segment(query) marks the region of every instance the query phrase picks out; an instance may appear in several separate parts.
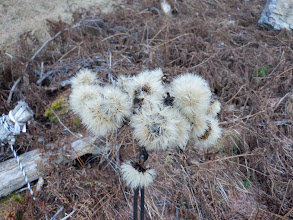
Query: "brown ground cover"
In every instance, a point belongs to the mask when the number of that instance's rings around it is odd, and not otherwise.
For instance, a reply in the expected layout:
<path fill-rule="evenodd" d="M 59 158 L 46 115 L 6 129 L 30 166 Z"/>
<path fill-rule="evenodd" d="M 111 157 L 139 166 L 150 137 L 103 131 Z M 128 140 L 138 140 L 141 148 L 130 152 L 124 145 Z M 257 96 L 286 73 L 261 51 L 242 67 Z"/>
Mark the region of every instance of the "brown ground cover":
<path fill-rule="evenodd" d="M 19 154 L 39 147 L 45 152 L 59 147 L 72 137 L 60 123 L 51 123 L 44 115 L 46 108 L 55 100 L 60 97 L 67 99 L 71 89 L 66 81 L 81 68 L 88 68 L 96 70 L 105 83 L 119 74 L 132 75 L 146 69 L 160 68 L 172 78 L 185 72 L 195 72 L 207 79 L 214 94 L 222 102 L 222 109 L 219 116 L 224 135 L 215 147 L 208 150 L 196 149 L 190 144 L 184 152 L 152 152 L 148 162 L 159 174 L 154 184 L 146 190 L 146 219 L 293 219 L 293 140 L 292 136 L 293 34 L 288 31 L 268 31 L 256 25 L 266 1 L 223 0 L 213 1 L 172 1 L 172 15 L 165 15 L 157 1 L 144 0 L 142 1 L 129 1 L 116 7 L 112 13 L 104 14 L 98 11 L 91 11 L 73 14 L 74 24 L 48 21 L 48 25 L 52 39 L 44 46 L 29 32 L 23 34 L 14 50 L 13 59 L 1 52 L 0 112 L 7 113 L 18 100 L 25 100 L 35 112 L 35 120 L 29 127 L 29 132 L 18 137 Z M 49 219 L 64 205 L 63 211 L 57 217 L 61 218 L 75 209 L 72 219 L 131 219 L 133 193 L 126 187 L 119 174 L 119 164 L 135 156 L 136 143 L 129 128 L 125 126 L 99 144 L 109 146 L 110 150 L 107 155 L 99 156 L 87 155 L 81 158 L 86 164 L 82 167 L 76 162 L 71 164 L 57 165 L 52 164 L 53 170 L 44 173 L 45 184 L 35 203 L 27 191 L 24 202 L 9 202 L 1 207 L 1 213 L 13 219 L 17 216 L 21 219 Z M 84 133 L 86 128 L 75 126 L 72 113 L 68 113 L 68 117 L 62 117 L 63 122 L 76 133 Z M 7 103 L 12 86 L 19 79 L 21 79 L 14 91 L 10 104 Z M 1 162 L 13 156 L 8 153 L 0 156 Z"/>

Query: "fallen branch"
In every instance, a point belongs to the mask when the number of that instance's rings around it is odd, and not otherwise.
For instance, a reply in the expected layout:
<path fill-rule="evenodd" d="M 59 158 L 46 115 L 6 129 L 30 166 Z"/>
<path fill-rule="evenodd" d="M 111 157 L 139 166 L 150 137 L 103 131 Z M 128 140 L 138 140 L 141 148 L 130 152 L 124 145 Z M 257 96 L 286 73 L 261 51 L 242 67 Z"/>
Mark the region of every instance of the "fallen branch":
<path fill-rule="evenodd" d="M 23 154 L 19 156 L 21 163 L 22 163 L 27 175 L 30 182 L 36 180 L 42 176 L 42 170 L 45 166 L 47 169 L 49 158 L 53 162 L 59 164 L 63 164 L 83 155 L 91 153 L 98 148 L 93 144 L 96 138 L 92 137 L 88 137 L 76 141 L 71 144 L 72 152 L 70 155 L 64 155 L 64 153 L 57 153 L 57 156 L 51 152 L 46 153 L 42 153 L 41 150 L 37 149 L 31 151 Z M 7 195 L 16 190 L 27 184 L 26 183 L 25 180 L 15 158 L 11 159 L 1 163 L 0 170 L 0 198 Z M 50 158 L 53 154 L 55 159 Z"/>

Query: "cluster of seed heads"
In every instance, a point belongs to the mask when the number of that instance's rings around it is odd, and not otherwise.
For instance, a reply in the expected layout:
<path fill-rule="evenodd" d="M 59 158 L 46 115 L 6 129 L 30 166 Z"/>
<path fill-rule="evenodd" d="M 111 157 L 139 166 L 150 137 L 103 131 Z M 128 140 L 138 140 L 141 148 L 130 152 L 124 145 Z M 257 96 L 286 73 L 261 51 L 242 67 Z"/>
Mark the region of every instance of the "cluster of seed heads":
<path fill-rule="evenodd" d="M 183 151 L 189 141 L 196 147 L 209 147 L 215 144 L 221 134 L 221 130 L 217 118 L 216 118 L 221 108 L 220 102 L 212 99 L 212 93 L 208 84 L 201 76 L 191 73 L 181 74 L 172 81 L 159 69 L 144 71 L 134 76 L 127 76 L 121 75 L 111 84 L 103 86 L 96 73 L 87 69 L 83 69 L 76 74 L 72 79 L 72 92 L 70 96 L 70 103 L 74 113 L 79 115 L 84 125 L 96 136 L 104 136 L 110 134 L 117 129 L 124 125 L 126 121 L 132 127 L 134 136 L 138 141 L 140 145 L 145 147 L 147 151 L 156 150 L 165 150 L 179 147 Z M 121 168 L 124 177 L 126 178 L 126 182 L 133 187 L 141 185 L 146 186 L 143 181 L 151 183 L 155 175 L 155 170 L 146 168 L 142 171 L 132 162 L 126 162 Z M 145 176 L 151 177 L 151 181 L 146 181 Z"/>

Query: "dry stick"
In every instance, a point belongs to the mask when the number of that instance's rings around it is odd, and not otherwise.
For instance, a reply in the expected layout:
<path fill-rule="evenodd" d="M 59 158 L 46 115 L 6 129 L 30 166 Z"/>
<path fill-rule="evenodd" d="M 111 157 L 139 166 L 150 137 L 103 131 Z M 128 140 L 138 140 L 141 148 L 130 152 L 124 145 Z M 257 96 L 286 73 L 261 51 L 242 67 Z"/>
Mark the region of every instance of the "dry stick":
<path fill-rule="evenodd" d="M 284 217 L 287 218 L 293 210 L 293 206 L 287 213 L 287 215 L 286 213 Z"/>
<path fill-rule="evenodd" d="M 14 84 L 10 91 L 7 101 L 8 106 L 9 105 L 11 101 L 13 93 L 16 87 L 20 81 L 21 79 L 21 78 L 20 76 Z"/>
<path fill-rule="evenodd" d="M 286 218 L 282 216 L 268 211 L 263 209 L 259 208 L 259 210 L 265 213 L 272 215 L 281 219 L 287 220 L 286 219 Z"/>
<path fill-rule="evenodd" d="M 77 47 L 77 46 L 74 46 L 72 49 L 67 52 L 62 56 L 60 56 L 62 57 L 58 59 L 56 63 L 57 63 L 61 60 L 71 52 L 75 50 Z M 78 46 L 80 46 L 85 42 L 81 42 Z"/>
<path fill-rule="evenodd" d="M 228 121 L 219 123 L 220 125 L 224 125 L 237 122 L 238 121 L 245 119 L 249 119 L 247 118 L 253 117 L 260 114 L 265 112 L 265 110 L 263 110 L 261 111 L 256 113 L 251 115 L 251 114 L 247 116 L 235 119 L 235 120 Z"/>
<path fill-rule="evenodd" d="M 288 96 L 293 94 L 292 92 L 290 92 L 288 93 L 280 99 L 278 103 L 273 107 L 273 111 L 275 111 L 284 99 Z"/>
<path fill-rule="evenodd" d="M 9 57 L 13 60 L 19 61 L 23 66 L 24 64 L 24 63 L 18 60 L 18 59 L 6 52 L 4 54 Z"/>
<path fill-rule="evenodd" d="M 290 68 L 282 72 L 275 77 L 279 77 L 284 74 L 292 70 L 293 70 L 293 67 Z"/>
<path fill-rule="evenodd" d="M 164 30 L 162 29 L 164 29 L 170 24 L 168 24 L 166 25 L 156 33 L 154 37 L 151 39 L 150 38 L 149 45 L 150 45 L 153 40 Z"/>
<path fill-rule="evenodd" d="M 134 189 L 134 195 L 133 210 L 133 220 L 137 220 L 138 218 L 138 201 L 139 187 L 138 187 Z"/>
<path fill-rule="evenodd" d="M 212 163 L 218 162 L 220 161 L 229 160 L 235 158 L 249 156 L 256 156 L 258 155 L 254 154 L 246 153 L 248 154 L 243 154 L 227 157 L 221 158 L 214 160 L 205 162 L 200 164 L 201 165 L 206 165 Z M 190 165 L 193 166 L 200 166 L 198 165 Z"/>
<path fill-rule="evenodd" d="M 75 212 L 75 210 L 73 210 L 73 211 L 63 218 L 60 220 L 65 220 L 72 216 Z"/>
<path fill-rule="evenodd" d="M 226 104 L 233 100 L 240 92 L 246 85 L 247 87 L 247 84 L 243 84 L 245 85 L 242 85 L 235 95 L 224 104 Z"/>
<path fill-rule="evenodd" d="M 63 211 L 64 207 L 65 206 L 61 206 L 61 207 L 50 220 L 55 220 L 58 215 Z"/>

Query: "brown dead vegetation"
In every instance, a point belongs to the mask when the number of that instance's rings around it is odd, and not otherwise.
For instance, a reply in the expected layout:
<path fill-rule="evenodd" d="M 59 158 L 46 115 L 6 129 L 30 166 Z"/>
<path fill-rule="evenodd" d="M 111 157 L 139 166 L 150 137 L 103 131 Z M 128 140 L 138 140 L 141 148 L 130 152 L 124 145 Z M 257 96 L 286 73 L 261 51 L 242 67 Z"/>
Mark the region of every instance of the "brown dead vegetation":
<path fill-rule="evenodd" d="M 290 108 L 293 79 L 292 75 L 293 33 L 283 30 L 278 32 L 265 30 L 257 26 L 257 21 L 266 1 L 223 0 L 215 1 L 172 1 L 173 12 L 171 16 L 165 15 L 157 1 L 145 0 L 143 1 L 129 1 L 115 9 L 114 13 L 106 14 L 96 11 L 73 14 L 74 24 L 48 21 L 52 39 L 43 47 L 31 33 L 22 34 L 12 59 L 1 53 L 1 112 L 6 113 L 17 100 L 25 99 L 35 112 L 35 122 L 29 127 L 30 131 L 17 139 L 18 146 L 22 146 L 19 153 L 38 147 L 45 149 L 44 143 L 54 142 L 59 143 L 70 136 L 59 123 L 50 124 L 43 114 L 48 105 L 62 94 L 68 94 L 70 90 L 67 80 L 82 68 L 89 68 L 97 71 L 101 79 L 106 83 L 119 74 L 132 75 L 146 69 L 159 67 L 172 78 L 185 72 L 195 72 L 207 79 L 215 95 L 222 102 L 222 110 L 219 116 L 224 133 L 218 145 L 208 151 L 194 148 L 191 144 L 184 152 L 152 152 L 148 162 L 159 174 L 155 183 L 146 190 L 146 219 L 293 219 L 293 180 L 292 113 Z M 72 219 L 131 219 L 133 194 L 124 184 L 119 174 L 120 163 L 134 156 L 137 146 L 129 128 L 124 127 L 116 133 L 108 137 L 106 143 L 100 143 L 110 147 L 110 152 L 102 157 L 88 155 L 82 158 L 86 165 L 82 167 L 77 163 L 60 166 L 55 166 L 53 171 L 45 175 L 46 183 L 42 191 L 37 195 L 38 201 L 34 202 L 27 193 L 25 203 L 16 206 L 12 203 L 5 208 L 8 214 L 19 212 L 23 213 L 23 219 L 41 219 L 50 218 L 64 205 L 63 211 L 59 214 L 58 219 L 75 209 Z M 6 104 L 12 87 L 18 78 L 22 79 L 13 93 L 11 105 Z M 64 119 L 69 127 L 74 127 L 72 120 Z M 6 153 L 1 159 L 7 159 L 10 155 Z M 85 128 L 78 128 L 77 132 L 83 132 Z"/>

